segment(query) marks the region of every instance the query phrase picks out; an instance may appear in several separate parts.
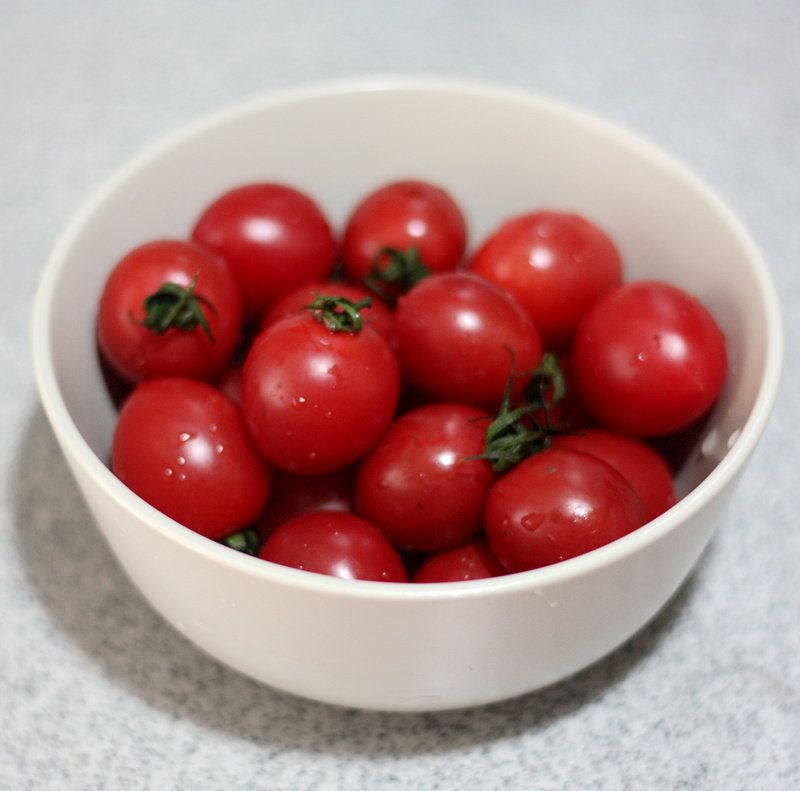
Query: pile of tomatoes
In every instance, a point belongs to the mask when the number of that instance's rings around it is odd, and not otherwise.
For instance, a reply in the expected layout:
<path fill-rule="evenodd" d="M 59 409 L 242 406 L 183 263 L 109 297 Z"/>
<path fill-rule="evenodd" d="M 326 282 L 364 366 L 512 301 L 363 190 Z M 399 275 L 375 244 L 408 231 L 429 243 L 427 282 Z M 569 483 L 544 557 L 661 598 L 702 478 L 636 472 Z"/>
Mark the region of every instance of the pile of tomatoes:
<path fill-rule="evenodd" d="M 357 204 L 338 235 L 314 200 L 296 188 L 274 183 L 245 184 L 215 198 L 199 216 L 189 238 L 151 241 L 129 252 L 111 271 L 98 306 L 97 343 L 107 379 L 120 407 L 110 460 L 114 474 L 145 501 L 190 529 L 273 562 L 326 574 L 366 580 L 435 582 L 495 576 L 556 563 L 611 542 L 661 514 L 675 502 L 672 468 L 655 444 L 697 425 L 716 400 L 726 377 L 725 338 L 708 310 L 696 298 L 663 281 L 624 281 L 621 254 L 600 227 L 573 212 L 533 210 L 505 221 L 469 253 L 467 226 L 461 208 L 443 188 L 423 181 L 398 181 L 377 188 Z"/>

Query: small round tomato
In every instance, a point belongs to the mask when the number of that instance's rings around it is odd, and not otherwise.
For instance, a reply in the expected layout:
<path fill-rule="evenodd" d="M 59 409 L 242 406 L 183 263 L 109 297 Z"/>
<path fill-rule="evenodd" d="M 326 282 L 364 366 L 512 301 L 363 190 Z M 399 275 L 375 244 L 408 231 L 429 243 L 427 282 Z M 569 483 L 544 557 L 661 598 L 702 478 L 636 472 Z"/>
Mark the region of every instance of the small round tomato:
<path fill-rule="evenodd" d="M 313 199 L 292 187 L 271 183 L 255 183 L 241 186 L 223 194 L 203 211 L 191 233 L 194 241 L 224 258 L 228 262 L 241 285 L 245 300 L 245 312 L 248 318 L 257 318 L 269 304 L 290 290 L 308 281 L 327 278 L 335 264 L 336 244 L 328 220 Z"/>
<path fill-rule="evenodd" d="M 263 540 L 267 537 L 278 527 L 293 517 L 312 511 L 321 510 L 354 511 L 355 468 L 351 466 L 318 475 L 299 475 L 280 469 L 274 471 L 271 494 L 266 507 L 256 523 L 259 536 Z"/>
<path fill-rule="evenodd" d="M 285 523 L 267 538 L 260 551 L 260 558 L 282 565 L 341 578 L 393 582 L 407 582 L 407 574 L 400 556 L 381 532 L 366 520 L 354 514 L 338 511 L 314 511 L 297 516 Z"/>
<path fill-rule="evenodd" d="M 245 427 L 240 408 L 234 401 L 209 384 L 185 378 L 152 379 L 137 386 L 121 408 L 113 438 L 111 468 L 118 478 L 145 501 L 187 527 L 209 538 L 219 539 L 251 523 L 263 509 L 270 491 L 271 469 L 255 448 Z"/>
<path fill-rule="evenodd" d="M 343 297 L 354 303 L 359 303 L 369 298 L 372 304 L 362 307 L 359 311 L 364 322 L 394 345 L 394 326 L 393 311 L 379 298 L 365 287 L 356 284 L 325 281 L 315 281 L 299 287 L 286 294 L 270 307 L 263 317 L 260 326 L 264 329 L 282 319 L 297 315 L 315 299 L 321 296 Z"/>
<path fill-rule="evenodd" d="M 665 460 L 653 447 L 638 439 L 600 428 L 588 428 L 575 433 L 558 434 L 552 438 L 550 447 L 577 450 L 598 457 L 620 472 L 632 486 L 642 502 L 646 522 L 654 519 L 676 503 L 672 474 Z"/>
<path fill-rule="evenodd" d="M 575 214 L 555 211 L 537 211 L 512 218 L 505 222 L 490 235 L 472 256 L 469 267 L 472 271 L 501 286 L 514 295 L 536 323 L 546 349 L 563 351 L 568 345 L 578 320 L 597 299 L 620 283 L 622 276 L 621 258 L 614 243 L 598 226 Z"/>
<path fill-rule="evenodd" d="M 356 330 L 330 329 L 320 316 L 308 312 L 280 321 L 259 334 L 252 344 L 245 361 L 242 380 L 243 408 L 251 433 L 262 453 L 278 467 L 303 475 L 328 472 L 355 462 L 372 448 L 390 424 L 398 402 L 400 386 L 398 364 L 389 343 L 366 324 Z"/>
<path fill-rule="evenodd" d="M 356 510 L 379 528 L 399 550 L 421 552 L 433 552 L 455 547 L 465 542 L 480 530 L 484 501 L 494 477 L 489 461 L 475 457 L 483 452 L 485 431 L 488 421 L 486 415 L 479 410 L 464 405 L 439 403 L 418 408 L 399 417 L 359 466 L 356 482 Z"/>
<path fill-rule="evenodd" d="M 492 411 L 498 409 L 512 371 L 516 374 L 511 395 L 519 394 L 529 381 L 540 360 L 542 346 L 536 326 L 518 304 L 503 290 L 477 276 L 466 273 L 446 273 L 431 276 L 420 282 L 400 299 L 395 314 L 398 355 L 404 380 L 428 399 L 464 403 Z"/>
<path fill-rule="evenodd" d="M 676 286 L 656 281 L 634 281 L 621 286 L 598 301 L 578 324 L 571 352 L 572 374 L 581 401 L 597 421 L 622 432 L 643 437 L 659 436 L 685 427 L 708 411 L 719 395 L 727 373 L 725 338 L 709 311 L 695 298 Z"/>
<path fill-rule="evenodd" d="M 401 270 L 394 282 L 401 287 L 409 273 L 412 282 L 416 280 L 413 270 L 414 264 L 419 263 L 429 272 L 440 272 L 455 269 L 463 257 L 467 236 L 466 224 L 460 208 L 448 193 L 439 187 L 422 181 L 407 180 L 387 184 L 367 195 L 354 210 L 346 224 L 342 245 L 342 252 L 345 275 L 353 282 L 362 282 L 370 276 L 375 266 L 382 271 L 392 263 Z M 393 277 L 390 273 L 386 285 L 390 293 L 396 293 L 392 286 Z M 393 258 L 393 253 L 397 253 L 406 258 Z M 414 251 L 409 259 L 408 253 Z"/>
<path fill-rule="evenodd" d="M 638 496 L 622 475 L 601 459 L 582 452 L 563 449 L 548 449 L 529 457 L 500 478 L 489 491 L 484 517 L 484 527 L 491 549 L 503 567 L 512 573 L 548 565 L 588 552 L 630 533 L 644 523 L 644 511 Z"/>
<path fill-rule="evenodd" d="M 453 582 L 499 576 L 505 573 L 502 567 L 494 556 L 485 538 L 480 535 L 461 546 L 434 554 L 423 562 L 411 578 L 411 582 L 418 583 Z"/>
<path fill-rule="evenodd" d="M 165 376 L 185 376 L 209 380 L 220 374 L 230 359 L 241 336 L 242 312 L 242 296 L 234 276 L 224 261 L 194 244 L 177 240 L 158 240 L 134 248 L 117 263 L 106 282 L 98 306 L 97 341 L 101 353 L 113 370 L 130 382 Z"/>

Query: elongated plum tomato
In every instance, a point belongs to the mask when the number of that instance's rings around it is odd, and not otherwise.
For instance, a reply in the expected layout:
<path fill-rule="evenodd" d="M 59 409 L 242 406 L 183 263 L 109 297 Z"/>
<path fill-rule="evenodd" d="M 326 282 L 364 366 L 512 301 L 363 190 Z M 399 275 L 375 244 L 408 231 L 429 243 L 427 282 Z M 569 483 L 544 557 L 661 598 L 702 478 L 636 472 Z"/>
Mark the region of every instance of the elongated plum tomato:
<path fill-rule="evenodd" d="M 470 270 L 497 284 L 513 294 L 535 322 L 540 332 L 546 349 L 554 351 L 566 350 L 579 318 L 598 298 L 619 284 L 622 278 L 622 262 L 615 244 L 597 225 L 576 214 L 556 211 L 538 211 L 517 216 L 506 221 L 490 234 L 468 262 Z"/>
<path fill-rule="evenodd" d="M 474 457 L 483 452 L 487 416 L 479 410 L 464 405 L 439 403 L 421 407 L 403 415 L 394 422 L 378 444 L 360 464 L 356 480 L 356 509 L 366 518 L 378 527 L 397 548 L 408 551 L 431 552 L 452 548 L 464 543 L 480 530 L 484 503 L 494 475 L 488 461 Z"/>
<path fill-rule="evenodd" d="M 571 353 L 572 375 L 580 399 L 595 419 L 610 428 L 641 437 L 655 437 L 683 429 L 708 411 L 720 394 L 727 372 L 727 360 L 724 336 L 708 309 L 697 299 L 676 286 L 656 281 L 633 281 L 620 286 L 597 302 L 581 320 L 576 331 Z"/>
<path fill-rule="evenodd" d="M 338 511 L 313 511 L 295 517 L 282 525 L 265 541 L 260 551 L 261 558 L 281 565 L 341 578 L 390 582 L 407 582 L 407 574 L 401 558 L 386 537 L 374 526 L 355 514 Z"/>
<path fill-rule="evenodd" d="M 438 186 L 418 180 L 406 180 L 389 183 L 373 191 L 358 204 L 347 221 L 342 242 L 342 253 L 345 274 L 350 281 L 360 283 L 368 277 L 378 256 L 378 268 L 384 268 L 389 259 L 378 255 L 386 247 L 405 255 L 412 247 L 418 255 L 420 263 L 430 272 L 452 271 L 461 262 L 466 246 L 467 232 L 465 220 L 460 208 L 449 194 Z"/>
<path fill-rule="evenodd" d="M 410 579 L 412 583 L 454 582 L 495 577 L 505 573 L 502 567 L 492 553 L 484 536 L 477 536 L 461 546 L 433 554 L 422 563 Z"/>
<path fill-rule="evenodd" d="M 529 457 L 500 478 L 489 491 L 484 516 L 484 526 L 489 546 L 507 572 L 517 572 L 552 564 L 593 550 L 629 533 L 645 522 L 643 507 L 633 488 L 622 475 L 601 459 L 582 452 L 563 449 L 548 449 Z"/>
<path fill-rule="evenodd" d="M 187 378 L 163 378 L 146 381 L 136 388 L 122 406 L 113 437 L 111 469 L 118 478 L 143 499 L 166 515 L 206 537 L 219 539 L 250 524 L 263 509 L 270 491 L 271 468 L 258 452 L 248 434 L 238 404 L 211 385 Z"/>
<path fill-rule="evenodd" d="M 311 197 L 291 187 L 273 183 L 255 183 L 237 187 L 219 197 L 202 212 L 191 234 L 195 242 L 221 256 L 228 262 L 241 285 L 245 300 L 245 313 L 248 318 L 257 319 L 268 305 L 290 290 L 308 281 L 327 278 L 335 264 L 336 244 L 331 228 L 323 212 Z"/>
<path fill-rule="evenodd" d="M 399 397 L 400 381 L 397 361 L 388 342 L 365 323 L 358 331 L 332 330 L 310 313 L 282 320 L 259 334 L 252 344 L 245 361 L 242 379 L 242 404 L 249 429 L 262 453 L 278 467 L 303 475 L 328 472 L 355 462 L 373 447 L 391 422 Z"/>
<path fill-rule="evenodd" d="M 529 381 L 541 358 L 542 346 L 536 326 L 522 308 L 503 290 L 471 273 L 446 273 L 430 276 L 416 285 L 399 300 L 395 315 L 398 355 L 404 378 L 419 392 L 430 399 L 468 404 L 491 411 L 498 409 L 511 373 L 516 372 L 511 394 L 519 394 Z"/>
<path fill-rule="evenodd" d="M 676 501 L 671 471 L 664 458 L 651 446 L 639 439 L 601 428 L 588 428 L 572 433 L 556 434 L 551 441 L 550 448 L 573 449 L 596 456 L 609 464 L 622 474 L 635 490 L 642 503 L 646 522 L 654 519 L 673 505 Z"/>
<path fill-rule="evenodd" d="M 242 316 L 242 296 L 235 278 L 225 261 L 194 244 L 178 240 L 157 240 L 133 249 L 116 264 L 105 284 L 98 307 L 97 339 L 100 352 L 111 368 L 130 383 L 163 376 L 184 376 L 210 380 L 222 372 L 240 339 Z"/>

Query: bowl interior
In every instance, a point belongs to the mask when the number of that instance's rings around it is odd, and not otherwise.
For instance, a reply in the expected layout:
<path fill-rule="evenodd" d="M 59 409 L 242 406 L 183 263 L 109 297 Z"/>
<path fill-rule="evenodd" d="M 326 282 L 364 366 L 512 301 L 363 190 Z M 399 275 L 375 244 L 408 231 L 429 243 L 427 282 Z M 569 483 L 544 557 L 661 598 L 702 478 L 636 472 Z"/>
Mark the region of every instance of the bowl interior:
<path fill-rule="evenodd" d="M 130 247 L 158 237 L 186 237 L 202 208 L 221 191 L 247 181 L 268 180 L 292 184 L 314 196 L 338 230 L 357 199 L 374 186 L 398 177 L 421 177 L 442 185 L 451 192 L 467 214 L 472 245 L 501 220 L 526 210 L 548 207 L 576 211 L 602 225 L 619 244 L 628 278 L 653 277 L 670 280 L 694 293 L 711 308 L 727 337 L 731 364 L 730 382 L 677 482 L 681 496 L 698 486 L 711 473 L 733 475 L 738 461 L 719 462 L 737 451 L 743 461 L 760 434 L 774 398 L 780 364 L 781 338 L 778 304 L 768 274 L 752 242 L 724 204 L 682 166 L 647 143 L 612 125 L 548 100 L 480 86 L 434 82 L 379 82 L 302 90 L 245 105 L 202 122 L 145 152 L 101 189 L 75 219 L 53 253 L 37 303 L 39 381 L 46 408 L 72 444 L 85 443 L 102 464 L 108 456 L 115 413 L 103 386 L 94 347 L 94 308 L 109 269 Z"/>

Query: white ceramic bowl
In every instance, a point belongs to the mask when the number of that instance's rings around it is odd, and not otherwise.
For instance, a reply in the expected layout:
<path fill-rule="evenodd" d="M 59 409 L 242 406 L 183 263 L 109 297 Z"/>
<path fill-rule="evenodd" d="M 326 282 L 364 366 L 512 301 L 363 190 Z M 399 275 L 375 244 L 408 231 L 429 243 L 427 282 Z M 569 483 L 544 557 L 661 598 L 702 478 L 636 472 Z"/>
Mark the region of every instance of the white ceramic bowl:
<path fill-rule="evenodd" d="M 511 90 L 457 82 L 415 79 L 348 82 L 292 91 L 229 110 L 179 132 L 126 165 L 81 210 L 58 242 L 42 278 L 34 313 L 35 370 L 43 404 L 67 460 L 102 533 L 131 579 L 155 608 L 184 635 L 217 659 L 269 685 L 320 701 L 373 709 L 432 710 L 483 704 L 528 692 L 569 676 L 615 649 L 651 619 L 686 578 L 718 523 L 770 414 L 781 370 L 782 332 L 778 300 L 767 269 L 749 236 L 726 206 L 686 168 L 636 136 L 570 107 Z M 156 237 L 186 235 L 202 207 L 227 188 L 257 179 L 290 182 L 314 196 L 339 228 L 356 199 L 381 182 L 408 175 L 426 178 L 448 188 L 467 212 L 473 243 L 503 218 L 527 209 L 547 207 L 577 210 L 607 229 L 621 248 L 628 278 L 650 276 L 667 279 L 693 292 L 712 309 L 727 336 L 731 368 L 728 383 L 700 442 L 678 480 L 679 503 L 660 518 L 611 545 L 551 567 L 489 580 L 416 586 L 341 580 L 274 565 L 219 546 L 163 516 L 123 486 L 106 467 L 115 413 L 104 387 L 95 352 L 93 306 L 111 265 L 132 246 Z"/>

